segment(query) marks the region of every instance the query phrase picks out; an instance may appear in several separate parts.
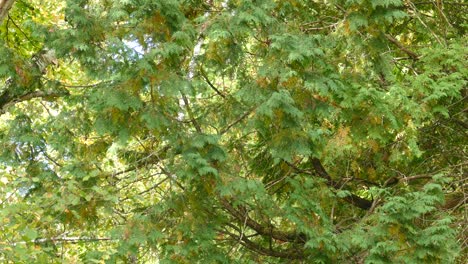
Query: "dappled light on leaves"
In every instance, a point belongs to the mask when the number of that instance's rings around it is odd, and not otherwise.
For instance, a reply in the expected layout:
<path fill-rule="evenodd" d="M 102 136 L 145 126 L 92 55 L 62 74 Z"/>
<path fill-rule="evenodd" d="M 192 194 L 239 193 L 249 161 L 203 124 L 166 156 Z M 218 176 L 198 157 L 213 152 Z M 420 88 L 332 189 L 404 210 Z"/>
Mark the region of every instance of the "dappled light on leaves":
<path fill-rule="evenodd" d="M 426 2 L 391 0 L 278 1 L 274 0 L 64 0 L 58 1 L 8 0 L 0 2 L 0 262 L 11 263 L 460 263 L 467 257 L 466 204 L 466 145 L 468 121 L 466 115 L 468 62 L 466 27 L 468 7 L 462 0 Z"/>

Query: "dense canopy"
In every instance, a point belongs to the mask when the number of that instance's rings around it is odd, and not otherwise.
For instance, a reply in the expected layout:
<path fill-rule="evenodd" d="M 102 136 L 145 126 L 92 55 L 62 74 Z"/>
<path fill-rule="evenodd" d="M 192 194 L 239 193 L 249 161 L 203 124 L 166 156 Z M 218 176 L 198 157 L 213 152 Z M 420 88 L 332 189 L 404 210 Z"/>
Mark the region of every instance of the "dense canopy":
<path fill-rule="evenodd" d="M 463 263 L 467 256 L 467 146 L 468 6 L 464 0 L 223 0 L 0 0 L 0 263 Z"/>

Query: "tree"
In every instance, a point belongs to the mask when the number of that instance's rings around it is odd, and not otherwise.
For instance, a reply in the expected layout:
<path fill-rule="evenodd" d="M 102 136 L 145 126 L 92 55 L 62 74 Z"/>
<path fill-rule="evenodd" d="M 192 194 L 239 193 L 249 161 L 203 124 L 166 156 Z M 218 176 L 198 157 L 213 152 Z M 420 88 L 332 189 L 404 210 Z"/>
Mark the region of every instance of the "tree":
<path fill-rule="evenodd" d="M 9 263 L 102 262 L 147 263 L 462 263 L 466 256 L 466 127 L 467 67 L 466 26 L 467 6 L 462 0 L 426 2 L 372 0 L 368 1 L 183 0 L 53 1 L 25 0 L 1 2 L 0 57 L 1 154 L 0 159 L 0 261 Z"/>

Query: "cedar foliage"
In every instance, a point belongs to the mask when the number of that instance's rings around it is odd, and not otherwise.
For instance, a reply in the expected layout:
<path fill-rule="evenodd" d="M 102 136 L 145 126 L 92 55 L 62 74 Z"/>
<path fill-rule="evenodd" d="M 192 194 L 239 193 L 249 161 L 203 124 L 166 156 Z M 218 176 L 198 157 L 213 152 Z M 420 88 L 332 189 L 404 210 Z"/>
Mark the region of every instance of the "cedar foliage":
<path fill-rule="evenodd" d="M 59 1 L 16 0 L 0 24 L 0 262 L 11 263 L 460 263 L 467 257 L 466 204 L 466 136 L 467 58 L 467 5 L 461 0 L 444 1 L 358 0 L 309 1 L 305 0 L 65 0 Z"/>

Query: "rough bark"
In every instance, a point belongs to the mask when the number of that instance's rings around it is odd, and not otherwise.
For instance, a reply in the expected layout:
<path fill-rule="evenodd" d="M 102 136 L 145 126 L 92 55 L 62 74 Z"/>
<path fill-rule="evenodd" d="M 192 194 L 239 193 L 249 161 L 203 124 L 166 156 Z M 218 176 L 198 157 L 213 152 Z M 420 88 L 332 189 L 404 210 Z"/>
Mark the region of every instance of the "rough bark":
<path fill-rule="evenodd" d="M 15 0 L 0 0 L 0 24 L 2 23 L 4 18 L 7 17 L 9 11 L 13 5 L 13 2 L 14 4 Z"/>

